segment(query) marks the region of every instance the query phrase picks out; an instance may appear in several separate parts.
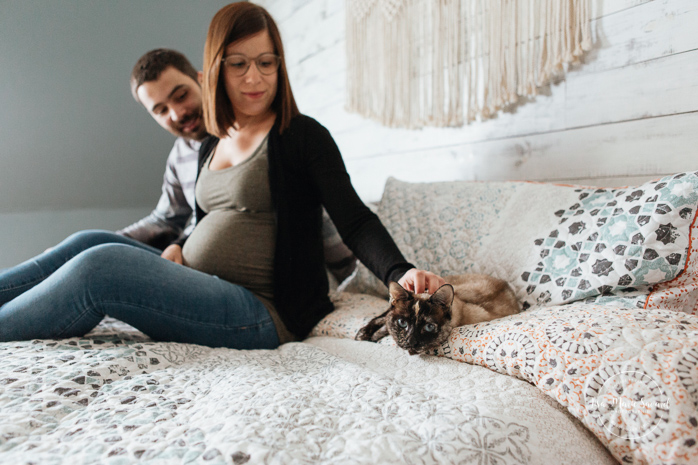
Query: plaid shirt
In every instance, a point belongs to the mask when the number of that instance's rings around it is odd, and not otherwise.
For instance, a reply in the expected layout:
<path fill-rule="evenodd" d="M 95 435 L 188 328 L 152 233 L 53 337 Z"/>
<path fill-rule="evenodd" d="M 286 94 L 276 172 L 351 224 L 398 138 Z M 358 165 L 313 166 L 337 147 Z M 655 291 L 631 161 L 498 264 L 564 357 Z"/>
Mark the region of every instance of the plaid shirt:
<path fill-rule="evenodd" d="M 197 172 L 197 164 L 200 142 L 178 137 L 168 157 L 165 172 L 163 177 L 162 194 L 155 209 L 146 217 L 116 232 L 117 233 L 161 249 L 165 248 L 173 241 L 184 234 L 188 235 L 194 227 L 193 223 L 189 224 L 194 208 L 194 196 Z"/>

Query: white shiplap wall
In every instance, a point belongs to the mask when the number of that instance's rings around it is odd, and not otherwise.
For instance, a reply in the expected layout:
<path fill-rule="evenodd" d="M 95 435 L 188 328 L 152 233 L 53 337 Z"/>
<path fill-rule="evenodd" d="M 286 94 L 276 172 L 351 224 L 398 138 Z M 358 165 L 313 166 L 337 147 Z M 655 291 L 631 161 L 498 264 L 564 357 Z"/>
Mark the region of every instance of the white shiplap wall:
<path fill-rule="evenodd" d="M 261 0 L 260 4 L 266 7 L 278 22 L 284 42 L 292 86 L 301 111 L 316 118 L 330 130 L 341 150 L 355 186 L 365 200 L 378 200 L 386 178 L 392 176 L 408 181 L 465 180 L 549 180 L 600 185 L 627 184 L 665 174 L 698 169 L 698 0 L 592 0 L 592 32 L 595 38 L 594 49 L 585 56 L 584 63 L 570 69 L 563 80 L 542 90 L 542 95 L 491 120 L 457 128 L 428 128 L 421 130 L 389 129 L 344 110 L 346 66 L 345 51 L 345 6 L 343 0 Z"/>

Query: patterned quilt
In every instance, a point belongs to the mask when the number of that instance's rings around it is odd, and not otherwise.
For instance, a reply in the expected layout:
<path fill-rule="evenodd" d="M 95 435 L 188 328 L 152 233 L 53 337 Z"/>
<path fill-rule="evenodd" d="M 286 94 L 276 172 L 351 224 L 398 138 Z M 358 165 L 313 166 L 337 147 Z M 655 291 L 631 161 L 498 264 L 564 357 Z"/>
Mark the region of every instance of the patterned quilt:
<path fill-rule="evenodd" d="M 301 343 L 291 343 L 271 351 L 239 351 L 173 343 L 155 343 L 125 324 L 108 318 L 90 335 L 77 339 L 0 343 L 0 464 L 165 464 L 176 463 L 225 464 L 261 463 L 278 464 L 408 464 L 551 464 L 610 464 L 616 461 L 583 425 L 552 399 L 527 382 L 480 367 L 432 356 L 408 356 L 404 351 L 390 346 L 328 337 L 313 337 Z"/>
<path fill-rule="evenodd" d="M 376 212 L 410 263 L 442 275 L 478 272 L 494 275 L 511 283 L 524 308 L 519 315 L 454 329 L 448 341 L 432 355 L 408 356 L 387 338 L 379 344 L 351 340 L 359 328 L 386 307 L 386 288 L 361 265 L 334 297 L 337 309 L 316 326 L 309 339 L 270 351 L 239 351 L 151 341 L 133 329 L 109 319 L 83 339 L 0 343 L 0 464 L 248 463 L 413 464 L 448 463 L 479 464 L 694 464 L 698 461 L 698 173 L 680 173 L 634 187 L 606 189 L 531 183 L 481 183 L 463 182 L 412 184 L 390 179 Z"/>

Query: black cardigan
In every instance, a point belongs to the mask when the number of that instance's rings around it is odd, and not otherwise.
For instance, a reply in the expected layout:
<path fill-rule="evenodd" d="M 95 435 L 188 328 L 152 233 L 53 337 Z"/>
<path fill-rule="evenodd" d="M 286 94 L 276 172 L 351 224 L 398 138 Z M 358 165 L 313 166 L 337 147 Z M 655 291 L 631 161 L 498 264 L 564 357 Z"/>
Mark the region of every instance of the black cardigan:
<path fill-rule="evenodd" d="M 366 207 L 354 190 L 337 146 L 326 128 L 310 117 L 299 115 L 294 118 L 283 134 L 279 134 L 279 118 L 269 134 L 268 148 L 270 189 L 277 217 L 277 231 L 274 268 L 274 297 L 276 309 L 287 328 L 299 338 L 305 338 L 310 331 L 322 318 L 334 309 L 328 296 L 329 288 L 324 263 L 321 229 L 322 221 L 322 205 L 326 209 L 345 243 L 364 264 L 383 282 L 397 281 L 408 270 L 415 267 L 407 262 L 377 216 Z M 197 178 L 205 161 L 218 142 L 218 138 L 209 136 L 200 147 Z M 195 212 L 197 224 L 205 215 L 197 203 Z"/>

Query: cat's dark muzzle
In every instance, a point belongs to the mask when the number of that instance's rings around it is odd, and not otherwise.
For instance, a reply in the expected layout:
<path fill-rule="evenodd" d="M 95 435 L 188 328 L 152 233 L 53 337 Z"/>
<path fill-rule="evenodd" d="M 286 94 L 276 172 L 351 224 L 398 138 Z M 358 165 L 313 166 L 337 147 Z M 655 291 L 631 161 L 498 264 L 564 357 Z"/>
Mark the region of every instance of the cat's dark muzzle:
<path fill-rule="evenodd" d="M 436 341 L 425 345 L 415 344 L 409 344 L 405 347 L 403 347 L 408 353 L 409 355 L 428 354 L 432 354 L 441 346 L 444 341 Z"/>
<path fill-rule="evenodd" d="M 432 351 L 436 346 L 430 345 L 429 346 L 425 346 L 407 347 L 406 349 L 409 355 L 413 355 L 426 354 Z"/>

